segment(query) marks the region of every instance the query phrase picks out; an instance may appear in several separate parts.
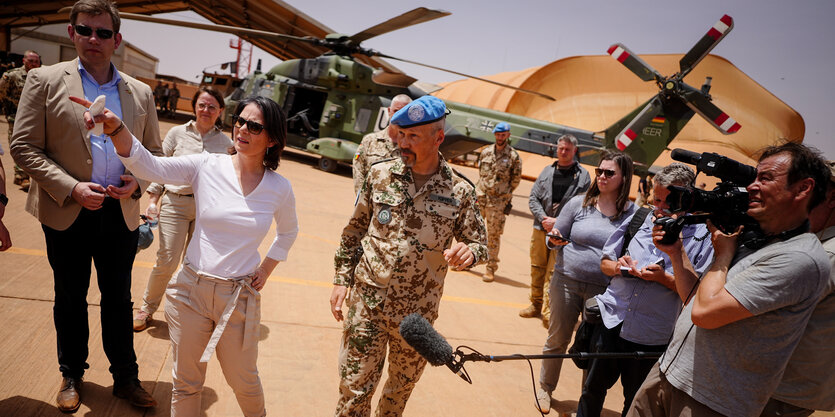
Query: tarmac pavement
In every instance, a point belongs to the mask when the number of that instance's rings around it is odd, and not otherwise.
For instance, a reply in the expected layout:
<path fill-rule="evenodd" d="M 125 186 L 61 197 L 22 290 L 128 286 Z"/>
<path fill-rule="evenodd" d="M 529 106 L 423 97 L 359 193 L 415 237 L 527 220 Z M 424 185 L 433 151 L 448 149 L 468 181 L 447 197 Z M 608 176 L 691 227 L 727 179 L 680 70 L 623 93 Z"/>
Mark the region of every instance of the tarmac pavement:
<path fill-rule="evenodd" d="M 333 258 L 341 232 L 352 212 L 354 197 L 349 167 L 341 167 L 334 175 L 317 170 L 312 156 L 288 150 L 277 171 L 289 179 L 295 192 L 300 233 L 287 261 L 278 266 L 262 291 L 262 317 L 258 364 L 270 416 L 332 416 L 338 395 L 337 357 L 342 327 L 331 315 L 328 301 L 332 286 Z M 52 321 L 52 273 L 46 258 L 43 234 L 38 220 L 23 211 L 26 194 L 11 183 L 13 171 L 4 121 L 0 125 L 9 202 L 3 221 L 11 232 L 13 247 L 0 255 L 0 375 L 0 416 L 62 416 L 53 403 L 61 381 L 56 356 L 55 333 Z M 481 282 L 482 265 L 469 272 L 448 272 L 444 295 L 435 327 L 453 346 L 466 345 L 488 355 L 539 354 L 547 334 L 539 319 L 521 319 L 517 312 L 528 305 L 529 283 L 529 249 L 532 221 L 526 202 L 532 183 L 524 180 L 515 192 L 501 247 L 499 268 L 494 283 Z M 469 385 L 444 367 L 427 367 L 407 406 L 404 416 L 536 416 L 531 370 L 525 360 L 496 363 L 466 363 L 474 384 Z M 93 276 L 88 298 L 90 326 L 90 364 L 82 390 L 82 405 L 77 416 L 168 416 L 171 386 L 171 350 L 162 310 L 156 313 L 150 329 L 134 335 L 142 384 L 161 404 L 153 410 L 137 409 L 111 395 L 112 381 L 101 345 L 99 310 L 100 295 Z M 203 395 L 203 416 L 237 416 L 241 414 L 233 393 L 224 380 L 217 360 L 211 359 Z M 569 415 L 576 407 L 582 373 L 569 361 L 565 362 L 550 416 Z M 155 258 L 157 243 L 139 253 L 134 264 L 132 290 L 134 305 L 139 305 Z M 623 400 L 619 384 L 609 391 L 603 416 L 619 416 Z M 472 180 L 478 179 L 475 168 L 457 168 Z M 260 248 L 263 255 L 274 236 L 271 231 Z M 533 360 L 533 380 L 538 379 L 540 361 Z M 162 136 L 175 124 L 161 121 Z M 833 416 L 833 413 L 819 413 L 815 416 Z"/>

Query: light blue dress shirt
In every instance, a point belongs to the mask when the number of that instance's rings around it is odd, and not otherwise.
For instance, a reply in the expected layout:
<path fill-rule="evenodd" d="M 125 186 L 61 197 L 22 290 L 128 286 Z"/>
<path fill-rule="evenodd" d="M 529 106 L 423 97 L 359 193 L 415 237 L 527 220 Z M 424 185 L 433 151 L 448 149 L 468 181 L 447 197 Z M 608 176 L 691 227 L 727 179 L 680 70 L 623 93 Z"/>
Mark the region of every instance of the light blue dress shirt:
<path fill-rule="evenodd" d="M 620 335 L 623 339 L 636 343 L 647 345 L 662 345 L 667 343 L 675 326 L 675 322 L 682 305 L 679 295 L 662 284 L 637 278 L 614 276 L 603 294 L 596 296 L 604 324 L 609 330 L 623 322 Z M 666 273 L 673 274 L 672 263 L 669 257 L 652 243 L 652 232 L 654 216 L 649 214 L 627 247 L 628 253 L 637 264 L 638 270 L 663 259 Z M 692 263 L 697 275 L 701 275 L 712 261 L 713 249 L 709 232 L 704 224 L 685 225 L 682 234 L 683 249 Z M 625 221 L 609 238 L 604 246 L 602 259 L 618 260 L 621 252 L 624 237 L 630 221 Z"/>
<path fill-rule="evenodd" d="M 106 188 L 109 184 L 119 187 L 123 184 L 120 176 L 124 174 L 125 168 L 117 155 L 109 135 L 90 135 L 92 159 L 92 173 L 91 182 L 99 184 Z M 84 98 L 92 102 L 100 95 L 106 95 L 106 107 L 122 120 L 121 105 L 118 84 L 122 79 L 115 67 L 111 62 L 113 77 L 109 82 L 101 85 L 88 73 L 79 59 L 78 68 L 82 81 Z"/>

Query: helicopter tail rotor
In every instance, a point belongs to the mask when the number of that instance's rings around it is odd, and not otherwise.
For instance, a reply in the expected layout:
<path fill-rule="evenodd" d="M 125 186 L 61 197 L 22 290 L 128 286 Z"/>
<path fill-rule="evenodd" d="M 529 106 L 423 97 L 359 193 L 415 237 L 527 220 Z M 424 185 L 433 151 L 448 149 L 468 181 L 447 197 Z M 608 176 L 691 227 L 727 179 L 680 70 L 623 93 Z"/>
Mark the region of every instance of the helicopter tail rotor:
<path fill-rule="evenodd" d="M 657 94 L 627 125 L 616 137 L 615 144 L 620 151 L 624 151 L 637 137 L 638 135 L 650 122 L 654 118 L 662 111 L 662 102 Z"/>
<path fill-rule="evenodd" d="M 686 76 L 692 69 L 696 65 L 733 29 L 733 18 L 726 14 L 715 23 L 707 32 L 680 61 L 680 78 Z"/>
<path fill-rule="evenodd" d="M 661 91 L 643 107 L 613 138 L 615 146 L 623 151 L 634 141 L 642 136 L 643 129 L 658 115 L 665 114 L 685 116 L 682 110 L 687 108 L 700 115 L 723 134 L 733 134 L 741 128 L 740 124 L 711 102 L 712 98 L 709 93 L 712 78 L 708 77 L 701 89 L 696 89 L 684 83 L 683 78 L 733 29 L 733 18 L 725 14 L 708 31 L 684 56 L 680 61 L 681 72 L 665 77 L 623 45 L 619 43 L 614 44 L 608 49 L 608 53 L 644 81 L 656 81 Z"/>
<path fill-rule="evenodd" d="M 640 78 L 645 81 L 651 81 L 655 80 L 660 82 L 663 78 L 660 73 L 639 57 L 630 51 L 627 47 L 620 43 L 617 43 L 610 46 L 608 53 L 615 59 L 621 63 Z"/>
<path fill-rule="evenodd" d="M 706 98 L 704 94 L 699 90 L 688 90 L 683 93 L 687 106 L 700 115 L 719 131 L 726 135 L 735 133 L 741 128 L 740 124 Z"/>

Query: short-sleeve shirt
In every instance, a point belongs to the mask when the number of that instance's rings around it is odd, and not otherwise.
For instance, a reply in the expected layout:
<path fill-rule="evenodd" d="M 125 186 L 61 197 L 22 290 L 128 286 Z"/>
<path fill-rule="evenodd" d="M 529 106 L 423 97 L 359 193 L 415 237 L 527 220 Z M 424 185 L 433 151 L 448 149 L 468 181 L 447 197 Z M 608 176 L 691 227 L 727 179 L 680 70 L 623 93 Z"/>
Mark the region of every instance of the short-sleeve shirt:
<path fill-rule="evenodd" d="M 716 411 L 729 416 L 758 416 L 781 379 L 782 372 L 802 335 L 808 321 L 829 277 L 829 260 L 817 238 L 812 233 L 805 233 L 787 240 L 773 243 L 734 261 L 727 275 L 725 289 L 754 316 L 713 329 L 704 329 L 694 325 L 691 318 L 693 302 L 687 304 L 677 320 L 672 341 L 661 360 L 660 368 L 672 385 Z"/>
<path fill-rule="evenodd" d="M 607 286 L 611 279 L 600 270 L 600 262 L 603 248 L 609 236 L 623 223 L 628 221 L 637 209 L 632 202 L 628 202 L 624 212 L 617 218 L 607 217 L 593 206 L 587 207 L 582 206 L 584 195 L 574 197 L 568 201 L 556 219 L 555 226 L 563 236 L 571 239 L 570 243 L 557 250 L 553 277 L 562 276 L 569 279 L 601 286 Z"/>

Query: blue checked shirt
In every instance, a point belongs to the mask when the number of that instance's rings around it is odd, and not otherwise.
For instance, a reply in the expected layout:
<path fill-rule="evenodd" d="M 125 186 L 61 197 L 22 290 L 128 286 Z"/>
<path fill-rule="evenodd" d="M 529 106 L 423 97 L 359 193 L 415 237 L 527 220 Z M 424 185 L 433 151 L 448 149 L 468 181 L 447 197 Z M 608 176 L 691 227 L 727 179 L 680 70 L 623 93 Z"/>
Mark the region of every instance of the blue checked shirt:
<path fill-rule="evenodd" d="M 659 283 L 636 278 L 614 276 L 604 293 L 595 297 L 599 304 L 604 325 L 610 329 L 623 322 L 620 337 L 631 342 L 647 345 L 663 345 L 667 343 L 671 335 L 682 304 L 678 294 Z M 629 244 L 627 252 L 640 269 L 663 259 L 666 272 L 673 275 L 672 262 L 667 255 L 655 247 L 652 241 L 652 232 L 654 216 L 649 214 Z M 704 224 L 686 225 L 682 232 L 682 240 L 683 248 L 698 275 L 702 274 L 712 261 L 713 249 L 708 229 Z M 626 220 L 609 238 L 604 246 L 602 259 L 617 260 L 620 255 L 625 234 L 630 222 Z"/>

